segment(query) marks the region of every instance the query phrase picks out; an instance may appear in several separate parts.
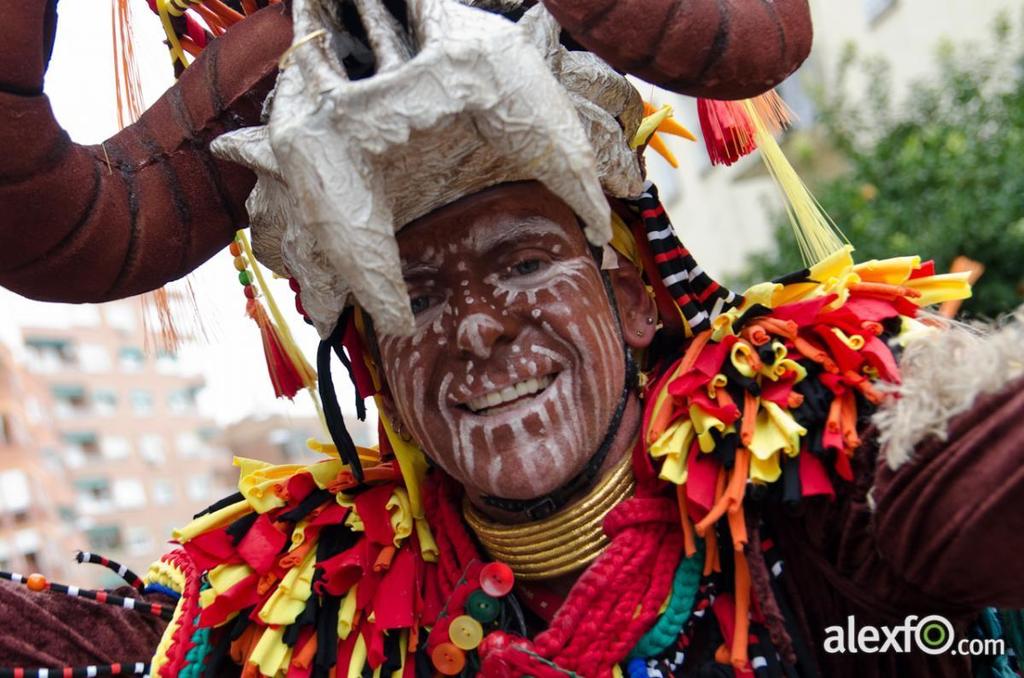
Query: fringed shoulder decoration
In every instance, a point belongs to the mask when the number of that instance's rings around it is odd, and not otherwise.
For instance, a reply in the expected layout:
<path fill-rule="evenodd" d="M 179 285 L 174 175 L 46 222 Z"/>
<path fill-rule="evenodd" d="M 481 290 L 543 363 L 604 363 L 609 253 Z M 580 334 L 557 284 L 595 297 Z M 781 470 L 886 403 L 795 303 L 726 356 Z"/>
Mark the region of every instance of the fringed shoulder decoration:
<path fill-rule="evenodd" d="M 747 538 L 741 505 L 748 482 L 761 486 L 776 484 L 783 501 L 796 502 L 805 496 L 834 494 L 833 481 L 852 479 L 850 456 L 859 445 L 858 424 L 883 398 L 876 382 L 899 383 L 897 355 L 907 336 L 930 329 L 915 317 L 922 306 L 971 295 L 964 274 L 935 275 L 933 264 L 912 256 L 854 264 L 849 245 L 810 268 L 773 282 L 754 286 L 744 294 L 743 303 L 724 312 L 690 342 L 682 358 L 668 368 L 647 394 L 644 423 L 645 441 L 652 457 L 660 464 L 660 477 L 677 485 L 684 528 L 704 537 L 719 519 L 727 519 L 735 548 L 741 549 Z"/>
<path fill-rule="evenodd" d="M 363 675 L 412 676 L 412 655 L 418 644 L 421 627 L 431 625 L 442 607 L 436 581 L 437 548 L 425 519 L 415 512 L 396 461 L 366 465 L 364 484 L 359 484 L 348 467 L 335 457 L 310 465 L 275 466 L 255 460 L 235 458 L 240 471 L 239 493 L 207 509 L 174 535 L 182 548 L 171 555 L 189 563 L 204 581 L 203 588 L 186 588 L 179 603 L 181 617 L 173 631 L 170 627 L 156 659 L 172 676 L 186 668 L 192 676 L 214 676 L 223 662 L 232 661 L 243 666 L 243 676 Z M 359 450 L 363 459 L 378 458 L 375 450 Z"/>

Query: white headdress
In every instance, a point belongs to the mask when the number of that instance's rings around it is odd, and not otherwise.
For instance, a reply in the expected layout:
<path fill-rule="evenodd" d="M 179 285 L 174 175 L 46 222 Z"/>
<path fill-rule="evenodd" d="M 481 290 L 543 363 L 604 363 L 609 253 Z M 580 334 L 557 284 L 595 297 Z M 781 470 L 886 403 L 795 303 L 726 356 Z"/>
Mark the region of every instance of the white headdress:
<path fill-rule="evenodd" d="M 247 202 L 256 256 L 274 271 L 298 279 L 304 307 L 322 337 L 329 335 L 351 296 L 370 313 L 381 333 L 404 334 L 413 328 L 394 233 L 409 222 L 459 198 L 500 183 L 532 179 L 541 182 L 579 214 L 591 244 L 602 245 L 610 239 L 609 210 L 605 194 L 629 198 L 642 192 L 642 172 L 636 152 L 628 146 L 642 118 L 642 100 L 627 79 L 590 52 L 568 50 L 559 43 L 560 27 L 541 4 L 530 8 L 518 22 L 453 0 L 409 0 L 406 27 L 378 0 L 355 0 L 376 70 L 370 78 L 350 79 L 344 59 L 358 58 L 353 40 L 324 0 L 296 0 L 293 6 L 294 39 L 268 104 L 267 124 L 224 134 L 211 144 L 215 154 L 253 168 L 259 179 Z"/>

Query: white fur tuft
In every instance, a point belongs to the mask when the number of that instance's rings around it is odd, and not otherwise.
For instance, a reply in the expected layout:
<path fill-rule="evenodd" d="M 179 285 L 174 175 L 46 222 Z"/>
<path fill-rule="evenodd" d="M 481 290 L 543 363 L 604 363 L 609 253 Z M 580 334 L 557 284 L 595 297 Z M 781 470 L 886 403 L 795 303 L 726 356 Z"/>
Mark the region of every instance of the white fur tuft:
<path fill-rule="evenodd" d="M 997 392 L 1024 373 L 1024 306 L 1004 321 L 993 326 L 942 321 L 949 324 L 948 329 L 928 333 L 912 341 L 906 348 L 900 362 L 903 383 L 890 389 L 899 396 L 889 399 L 874 416 L 873 420 L 878 428 L 880 449 L 891 469 L 897 468 L 910 459 L 916 445 L 931 437 L 944 441 L 950 420 L 969 409 L 978 396 Z"/>

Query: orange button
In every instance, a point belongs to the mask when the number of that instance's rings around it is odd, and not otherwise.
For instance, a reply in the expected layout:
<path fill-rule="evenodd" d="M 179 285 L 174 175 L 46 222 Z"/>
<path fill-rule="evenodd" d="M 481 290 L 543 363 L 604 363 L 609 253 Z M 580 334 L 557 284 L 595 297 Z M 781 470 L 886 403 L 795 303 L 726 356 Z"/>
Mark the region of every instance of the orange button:
<path fill-rule="evenodd" d="M 437 670 L 443 675 L 454 676 L 460 674 L 466 663 L 465 653 L 453 644 L 449 643 L 441 643 L 435 647 L 431 654 L 432 663 Z"/>
<path fill-rule="evenodd" d="M 480 574 L 480 584 L 485 593 L 493 597 L 502 597 L 508 594 L 512 589 L 514 585 L 514 575 L 509 565 L 501 562 L 492 562 L 483 567 Z"/>
<path fill-rule="evenodd" d="M 467 615 L 462 615 L 453 619 L 448 630 L 450 640 L 457 647 L 466 651 L 474 649 L 479 645 L 483 637 L 483 630 L 481 625 L 478 621 Z"/>

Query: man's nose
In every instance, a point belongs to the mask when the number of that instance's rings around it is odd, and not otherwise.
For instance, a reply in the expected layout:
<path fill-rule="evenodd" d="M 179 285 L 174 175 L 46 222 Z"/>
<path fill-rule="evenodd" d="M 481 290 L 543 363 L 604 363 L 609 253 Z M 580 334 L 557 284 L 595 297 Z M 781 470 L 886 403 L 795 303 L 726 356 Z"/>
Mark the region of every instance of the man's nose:
<path fill-rule="evenodd" d="M 459 350 L 480 359 L 488 359 L 495 345 L 506 331 L 503 323 L 491 315 L 484 313 L 472 313 L 462 318 L 456 330 L 456 344 Z"/>

